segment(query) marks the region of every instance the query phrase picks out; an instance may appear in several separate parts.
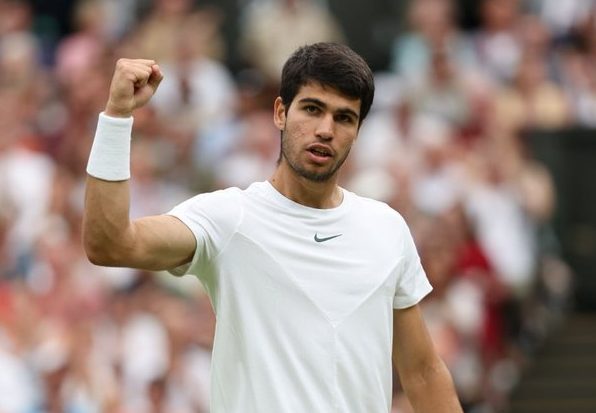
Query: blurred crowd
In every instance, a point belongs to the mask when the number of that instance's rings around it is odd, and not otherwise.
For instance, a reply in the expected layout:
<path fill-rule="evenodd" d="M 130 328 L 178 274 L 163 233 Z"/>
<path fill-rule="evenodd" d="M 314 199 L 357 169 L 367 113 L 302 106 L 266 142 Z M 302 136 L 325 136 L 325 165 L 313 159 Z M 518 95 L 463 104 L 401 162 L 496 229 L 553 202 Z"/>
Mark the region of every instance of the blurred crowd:
<path fill-rule="evenodd" d="M 229 186 L 246 187 L 251 181 L 268 179 L 279 153 L 279 133 L 272 123 L 272 104 L 282 63 L 296 46 L 317 41 L 346 41 L 345 31 L 324 0 L 243 0 L 236 48 L 241 67 L 228 66 L 230 50 L 222 34 L 226 19 L 222 10 L 189 0 L 82 0 L 73 2 L 72 31 L 63 36 L 52 36 L 51 22 L 39 18 L 30 2 L 21 0 L 0 0 L 0 333 L 0 413 L 45 413 L 208 412 L 208 376 L 215 316 L 197 279 L 118 268 L 100 268 L 88 263 L 80 242 L 85 168 L 97 118 L 105 104 L 114 63 L 120 57 L 157 59 L 166 77 L 150 104 L 135 113 L 132 164 L 132 217 L 163 213 L 193 194 Z M 536 348 L 568 309 L 573 275 L 561 257 L 551 223 L 557 202 L 551 174 L 533 157 L 524 137 L 530 130 L 596 126 L 596 0 L 478 0 L 480 26 L 468 31 L 459 27 L 459 2 L 444 0 L 410 0 L 405 18 L 409 24 L 396 32 L 389 66 L 376 69 L 377 95 L 342 177 L 343 187 L 386 202 L 402 213 L 411 227 L 423 264 L 435 290 L 422 305 L 432 335 L 453 376 L 466 412 L 485 413 L 506 411 L 510 394 Z M 394 412 L 411 412 L 396 378 Z"/>

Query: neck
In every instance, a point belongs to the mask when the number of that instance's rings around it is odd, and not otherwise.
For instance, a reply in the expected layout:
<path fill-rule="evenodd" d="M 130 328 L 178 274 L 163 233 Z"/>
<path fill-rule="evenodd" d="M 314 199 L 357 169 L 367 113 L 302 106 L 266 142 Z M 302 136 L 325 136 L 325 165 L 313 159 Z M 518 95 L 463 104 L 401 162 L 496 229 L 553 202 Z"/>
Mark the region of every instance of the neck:
<path fill-rule="evenodd" d="M 299 176 L 285 168 L 282 162 L 275 171 L 269 181 L 276 190 L 289 199 L 295 202 L 309 207 L 321 209 L 327 209 L 334 208 L 340 205 L 343 199 L 343 194 L 337 183 L 337 176 L 333 176 L 328 180 L 324 182 L 315 182 Z"/>

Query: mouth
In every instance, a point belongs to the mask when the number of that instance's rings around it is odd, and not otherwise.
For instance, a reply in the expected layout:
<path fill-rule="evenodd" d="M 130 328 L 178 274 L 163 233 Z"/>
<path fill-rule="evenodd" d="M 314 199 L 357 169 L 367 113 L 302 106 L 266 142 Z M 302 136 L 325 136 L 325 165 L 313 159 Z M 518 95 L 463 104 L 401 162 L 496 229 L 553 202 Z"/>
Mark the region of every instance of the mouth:
<path fill-rule="evenodd" d="M 325 160 L 333 157 L 333 151 L 328 146 L 321 144 L 312 144 L 308 146 L 306 150 L 310 153 L 316 158 L 321 160 Z"/>

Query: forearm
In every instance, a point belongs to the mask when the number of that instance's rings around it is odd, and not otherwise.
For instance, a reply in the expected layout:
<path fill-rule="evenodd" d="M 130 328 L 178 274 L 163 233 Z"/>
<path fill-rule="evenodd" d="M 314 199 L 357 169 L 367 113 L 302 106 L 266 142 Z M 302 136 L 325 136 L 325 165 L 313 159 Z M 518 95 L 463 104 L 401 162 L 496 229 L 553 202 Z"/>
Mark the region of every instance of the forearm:
<path fill-rule="evenodd" d="M 92 262 L 103 265 L 119 265 L 117 254 L 125 254 L 128 245 L 134 245 L 132 239 L 132 229 L 129 216 L 130 197 L 129 192 L 129 181 L 107 181 L 88 176 L 86 184 L 85 203 L 83 222 L 83 240 L 86 252 Z"/>
<path fill-rule="evenodd" d="M 424 368 L 418 369 L 416 373 L 403 378 L 402 383 L 407 396 L 416 413 L 460 413 L 463 411 L 457 397 L 451 376 L 448 370 L 442 360 L 437 358 L 432 364 Z"/>
<path fill-rule="evenodd" d="M 405 309 L 394 311 L 394 324 L 393 357 L 405 392 L 416 413 L 461 413 L 462 409 L 458 400 L 450 373 L 442 360 L 437 353 L 424 323 L 418 305 Z"/>

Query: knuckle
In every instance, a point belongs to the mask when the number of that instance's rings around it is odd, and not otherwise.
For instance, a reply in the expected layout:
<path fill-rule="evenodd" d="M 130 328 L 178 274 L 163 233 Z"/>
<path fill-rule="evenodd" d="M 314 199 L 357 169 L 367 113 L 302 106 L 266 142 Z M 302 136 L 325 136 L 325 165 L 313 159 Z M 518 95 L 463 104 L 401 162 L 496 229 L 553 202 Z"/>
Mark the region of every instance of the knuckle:
<path fill-rule="evenodd" d="M 116 63 L 116 68 L 121 71 L 125 71 L 130 70 L 131 66 L 131 60 L 129 59 L 123 58 L 119 58 Z"/>

